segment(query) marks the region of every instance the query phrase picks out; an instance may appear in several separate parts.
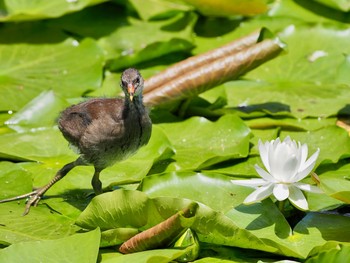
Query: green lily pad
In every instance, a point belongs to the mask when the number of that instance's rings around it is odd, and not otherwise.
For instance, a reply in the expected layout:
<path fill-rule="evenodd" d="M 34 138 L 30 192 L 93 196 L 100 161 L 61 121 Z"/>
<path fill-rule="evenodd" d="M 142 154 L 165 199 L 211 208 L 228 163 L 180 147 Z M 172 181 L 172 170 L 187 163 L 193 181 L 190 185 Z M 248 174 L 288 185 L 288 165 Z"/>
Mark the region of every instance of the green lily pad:
<path fill-rule="evenodd" d="M 42 240 L 25 242 L 12 245 L 0 251 L 0 262 L 19 262 L 25 259 L 25 261 L 31 263 L 43 261 L 48 262 L 69 262 L 94 263 L 97 261 L 100 236 L 100 231 L 97 229 L 87 233 L 79 234 L 55 240 Z"/>
<path fill-rule="evenodd" d="M 344 204 L 343 202 L 332 197 L 326 192 L 325 191 L 321 185 L 320 188 L 325 192 L 322 194 L 305 192 L 303 193 L 307 196 L 307 200 L 309 205 L 309 210 L 312 211 L 320 211 L 333 209 L 338 207 Z M 303 182 L 310 184 L 314 184 L 313 179 L 312 181 L 311 177 L 307 177 Z M 322 178 L 321 181 L 322 183 Z"/>
<path fill-rule="evenodd" d="M 103 37 L 110 34 L 119 27 L 128 24 L 127 19 L 127 11 L 119 5 L 118 5 L 110 1 L 98 5 L 87 7 L 80 11 L 65 15 L 56 19 L 52 19 L 47 21 L 46 25 L 50 28 L 58 29 L 83 37 L 90 37 L 96 39 Z"/>
<path fill-rule="evenodd" d="M 350 68 L 349 23 L 348 4 L 341 0 L 252 1 L 270 9 L 264 15 L 245 17 L 224 15 L 245 1 L 238 0 L 228 9 L 228 1 L 198 1 L 193 5 L 179 0 L 125 1 L 121 0 L 111 1 L 98 0 L 36 1 L 4 0 L 0 6 L 0 30 L 0 85 L 0 199 L 22 194 L 47 183 L 64 164 L 77 158 L 54 124 L 59 112 L 70 103 L 82 101 L 81 96 L 113 97 L 119 95 L 120 71 L 129 66 L 139 68 L 145 79 L 190 55 L 208 51 L 265 27 L 279 36 L 288 45 L 288 51 L 235 81 L 228 82 L 202 94 L 187 104 L 180 105 L 180 113 L 175 108 L 152 109 L 151 114 L 154 125 L 151 141 L 134 156 L 102 171 L 101 178 L 104 186 L 110 188 L 136 189 L 141 180 L 140 190 L 117 190 L 92 199 L 91 178 L 94 167 L 77 167 L 48 191 L 36 207 L 32 207 L 29 215 L 22 217 L 25 200 L 0 204 L 0 261 L 9 262 L 29 261 L 78 262 L 169 262 L 184 254 L 185 250 L 167 248 L 126 255 L 119 254 L 116 246 L 132 236 L 162 221 L 194 201 L 199 202 L 200 207 L 193 229 L 199 237 L 201 248 L 198 262 L 269 262 L 273 261 L 314 262 L 345 262 L 349 257 L 349 218 L 328 210 L 335 208 L 340 212 L 345 211 L 349 202 L 349 137 L 347 131 L 335 126 L 336 118 L 350 116 L 349 98 Z M 253 189 L 231 184 L 230 179 L 257 177 L 254 164 L 262 166 L 257 147 L 257 141 L 289 136 L 309 145 L 309 156 L 320 147 L 316 168 L 324 194 L 305 193 L 312 212 L 290 226 L 270 198 L 252 205 L 242 205 L 242 201 Z M 74 222 L 88 222 L 89 233 L 75 235 L 83 230 Z M 102 233 L 95 229 L 100 224 L 106 226 Z M 310 175 L 302 182 L 313 183 Z M 207 16 L 207 11 L 221 16 Z"/>
<path fill-rule="evenodd" d="M 146 6 L 142 0 L 132 0 L 130 1 L 133 7 L 137 12 L 143 20 L 161 19 L 162 18 L 170 17 L 182 11 L 183 12 L 189 11 L 194 9 L 194 8 L 182 1 L 178 1 L 171 0 L 173 1 L 165 0 L 157 0 L 150 2 L 148 2 Z"/>
<path fill-rule="evenodd" d="M 329 241 L 337 241 L 338 243 L 343 242 L 349 242 L 349 226 L 350 222 L 349 218 L 345 216 L 328 214 L 316 213 L 308 213 L 296 226 L 290 239 L 300 244 L 299 250 L 309 253 L 314 247 L 325 245 Z"/>
<path fill-rule="evenodd" d="M 257 249 L 299 258 L 306 258 L 313 247 L 323 245 L 330 239 L 339 242 L 346 241 L 348 234 L 344 233 L 337 237 L 341 230 L 340 225 L 336 231 L 330 230 L 328 224 L 335 218 L 329 217 L 324 218 L 322 214 L 311 213 L 297 226 L 292 234 L 288 225 L 276 206 L 269 200 L 250 206 L 237 206 L 224 215 L 220 212 L 216 212 L 201 204 L 192 228 L 198 234 L 200 241 L 220 245 L 232 246 Z M 77 224 L 85 228 L 92 229 L 98 226 L 105 230 L 133 227 L 140 230 L 146 229 L 167 218 L 191 202 L 171 197 L 158 197 L 150 199 L 143 193 L 136 191 L 128 191 L 118 190 L 111 193 L 107 193 L 94 198 L 77 220 Z M 350 222 L 344 217 L 340 217 L 335 221 L 343 227 Z M 319 226 L 321 230 L 313 230 L 315 223 Z M 318 235 L 319 231 L 327 235 L 322 238 Z M 130 198 L 134 202 L 129 202 Z M 310 235 L 310 231 L 315 234 Z"/>
<path fill-rule="evenodd" d="M 142 192 L 135 191 L 115 190 L 117 191 L 96 196 L 75 222 L 80 226 L 89 229 L 93 229 L 99 227 L 104 230 L 129 227 L 133 227 L 142 230 L 147 229 L 169 217 L 179 210 L 190 204 L 192 200 L 166 197 L 162 197 L 150 199 Z M 249 248 L 253 248 L 271 252 L 276 250 L 254 236 L 244 229 L 237 228 L 235 223 L 221 213 L 219 213 L 201 204 L 195 215 L 196 219 L 191 229 L 198 234 L 201 241 L 219 244 Z"/>
<path fill-rule="evenodd" d="M 316 25 L 312 27 L 302 26 L 296 27 L 292 25 L 285 29 L 280 35 L 281 39 L 288 45 L 288 52 L 285 56 L 281 56 L 268 63 L 263 67 L 258 68 L 248 73 L 245 77 L 252 79 L 264 80 L 273 83 L 294 83 L 294 85 L 312 83 L 316 85 L 325 84 L 329 83 L 334 84 L 339 83 L 335 77 L 337 76 L 337 70 L 344 60 L 344 54 L 350 53 L 350 48 L 347 44 L 349 35 L 347 28 Z M 300 42 L 300 39 L 307 39 L 308 41 Z M 322 90 L 322 86 L 318 89 Z"/>
<path fill-rule="evenodd" d="M 340 10 L 346 12 L 350 11 L 350 5 L 348 1 L 344 0 L 315 0 L 313 1 L 318 2 L 328 6 L 332 8 Z"/>
<path fill-rule="evenodd" d="M 129 25 L 117 28 L 114 32 L 107 36 L 99 39 L 98 43 L 105 51 L 109 60 L 108 67 L 113 71 L 132 66 L 136 64 L 160 57 L 170 53 L 189 50 L 193 47 L 192 30 L 196 17 L 193 13 L 183 14 L 185 13 L 181 13 L 176 16 L 164 21 L 158 21 L 146 22 L 130 18 L 128 20 Z"/>
<path fill-rule="evenodd" d="M 242 203 L 245 198 L 251 191 L 249 188 L 243 188 L 231 183 L 232 178 L 221 174 L 208 172 L 204 173 L 185 172 L 179 173 L 174 172 L 166 174 L 149 176 L 143 180 L 139 188 L 143 192 L 145 192 L 148 196 L 152 198 L 164 196 L 167 196 L 179 198 L 186 198 L 203 203 L 213 209 L 225 212 Z"/>
<path fill-rule="evenodd" d="M 225 89 L 227 96 L 227 108 L 233 107 L 238 110 L 248 114 L 256 112 L 261 112 L 270 115 L 294 116 L 296 119 L 308 117 L 315 117 L 320 119 L 320 121 L 326 117 L 337 115 L 348 103 L 350 99 L 348 92 L 349 87 L 341 84 L 322 84 L 322 85 L 300 82 L 287 81 L 282 83 L 273 83 L 250 81 L 233 81 L 225 84 Z M 338 92 L 333 92 L 335 88 Z M 289 125 L 288 121 L 285 125 Z"/>
<path fill-rule="evenodd" d="M 63 42 L 67 39 L 67 35 L 60 30 L 54 29 L 49 27 L 41 21 L 27 21 L 29 22 L 6 23 L 2 23 L 0 30 L 1 35 L 6 35 L 6 38 L 1 38 L 0 41 L 1 44 L 15 44 L 26 43 L 31 45 L 38 44 L 51 44 Z"/>
<path fill-rule="evenodd" d="M 0 152 L 0 157 L 8 159 L 17 160 L 44 161 L 49 161 L 47 160 L 59 156 L 70 156 L 72 157 L 76 155 L 69 149 L 67 141 L 63 137 L 60 133 L 57 128 L 50 128 L 45 130 L 35 131 L 31 131 L 23 133 L 16 133 L 6 134 L 0 137 L 0 143 L 2 146 Z"/>
<path fill-rule="evenodd" d="M 308 145 L 309 155 L 313 154 L 319 147 L 320 153 L 316 165 L 323 162 L 327 163 L 328 162 L 337 163 L 341 159 L 346 158 L 350 156 L 350 142 L 348 134 L 345 130 L 337 126 L 333 125 L 315 131 L 305 132 L 283 131 L 281 133 L 281 137 L 283 138 L 289 135 L 293 140 L 299 141 Z"/>
<path fill-rule="evenodd" d="M 58 117 L 60 112 L 65 108 L 69 106 L 68 102 L 56 94 L 52 91 L 44 91 L 26 105 L 20 110 L 13 115 L 5 123 L 12 129 L 18 132 L 22 132 L 27 131 L 31 129 L 35 129 L 52 127 Z"/>
<path fill-rule="evenodd" d="M 14 202 L 0 204 L 1 225 L 0 226 L 0 244 L 12 244 L 27 241 L 54 239 L 65 237 L 73 234 L 81 228 L 74 225 L 74 219 L 68 217 L 51 211 L 44 206 L 39 206 L 31 209 L 30 213 L 26 216 L 22 216 L 24 209 L 24 201 Z"/>
<path fill-rule="evenodd" d="M 269 1 L 263 0 L 255 0 L 248 2 L 240 0 L 219 0 L 214 2 L 210 1 L 186 0 L 184 1 L 196 7 L 202 14 L 212 16 L 218 16 L 241 15 L 254 15 L 264 13 L 268 9 L 267 2 Z"/>
<path fill-rule="evenodd" d="M 102 51 L 92 39 L 86 39 L 80 43 L 72 38 L 57 44 L 50 44 L 32 45 L 28 44 L 0 45 L 0 53 L 4 62 L 0 66 L 0 90 L 3 95 L 0 100 L 0 110 L 18 110 L 32 99 L 38 95 L 44 90 L 48 90 L 52 89 L 65 97 L 72 97 L 79 96 L 87 90 L 96 88 L 100 85 L 102 77 L 101 73 L 102 67 Z M 79 63 L 84 59 L 84 64 Z"/>
<path fill-rule="evenodd" d="M 345 24 L 348 20 L 347 14 L 328 7 L 322 4 L 317 3 L 317 1 L 322 2 L 320 1 L 326 2 L 328 6 L 333 5 L 344 6 L 343 0 L 328 1 L 320 0 L 313 1 L 303 0 L 298 1 L 275 1 L 269 13 L 273 18 L 281 18 L 290 17 L 296 19 L 296 21 L 305 21 L 311 23 L 333 23 L 336 21 L 345 22 Z"/>
<path fill-rule="evenodd" d="M 89 98 L 90 97 L 116 97 L 121 95 L 122 91 L 120 87 L 120 81 L 121 73 L 114 73 L 107 71 L 106 70 L 103 82 L 101 87 L 88 93 Z"/>
<path fill-rule="evenodd" d="M 350 204 L 350 165 L 345 165 L 336 170 L 331 170 L 320 175 L 321 183 L 321 187 L 325 192 L 325 193 L 334 198 L 342 201 L 343 202 Z"/>
<path fill-rule="evenodd" d="M 350 245 L 348 244 L 337 244 L 337 246 L 327 250 L 323 251 L 317 255 L 308 259 L 308 260 L 304 262 L 308 263 L 318 263 L 339 262 L 345 262 L 348 260 L 350 253 Z"/>
<path fill-rule="evenodd" d="M 308 213 L 295 227 L 292 233 L 286 236 L 280 234 L 285 232 L 278 232 L 278 228 L 275 229 L 276 233 L 280 238 L 279 240 L 268 234 L 272 232 L 268 232 L 257 222 L 251 221 L 253 222 L 245 227 L 253 232 L 252 233 L 260 238 L 270 245 L 277 247 L 286 255 L 292 255 L 294 252 L 297 258 L 306 258 L 315 247 L 324 245 L 331 240 L 334 240 L 338 245 L 344 242 L 349 242 L 349 231 L 347 231 L 350 220 L 345 216 L 331 215 L 316 213 Z M 244 220 L 247 217 L 251 217 L 255 216 L 247 212 L 247 210 L 237 208 L 234 212 L 239 220 L 239 226 L 242 227 L 248 221 Z M 255 215 L 256 216 L 260 216 L 260 212 Z M 237 213 L 237 209 L 240 213 Z"/>
<path fill-rule="evenodd" d="M 227 100 L 226 110 L 234 109 L 245 113 L 250 118 L 255 117 L 254 113 L 258 113 L 262 116 L 271 115 L 287 117 L 292 116 L 296 119 L 310 117 L 323 118 L 336 115 L 347 107 L 349 99 L 348 88 L 350 81 L 347 73 L 350 67 L 346 54 L 350 52 L 347 43 L 349 33 L 346 28 L 328 27 L 317 26 L 311 27 L 303 25 L 290 25 L 280 35 L 281 39 L 288 45 L 288 53 L 273 60 L 246 74 L 245 80 L 229 82 L 224 85 L 224 95 Z M 212 91 L 210 100 L 215 102 L 214 93 Z M 303 42 L 300 46 L 300 39 L 309 39 Z M 222 96 L 222 93 L 217 93 L 215 98 Z"/>
<path fill-rule="evenodd" d="M 155 249 L 157 250 L 144 251 L 126 255 L 121 255 L 117 253 L 114 253 L 114 255 L 110 255 L 106 260 L 103 260 L 103 263 L 113 263 L 136 262 L 141 263 L 156 262 L 160 262 L 164 263 L 168 262 L 172 262 L 186 253 L 188 249 Z"/>
<path fill-rule="evenodd" d="M 281 213 L 273 202 L 269 199 L 253 205 L 242 205 L 243 200 L 252 192 L 252 189 L 245 187 L 235 185 L 231 183 L 231 178 L 223 175 L 212 173 L 170 173 L 172 174 L 158 175 L 151 176 L 144 179 L 139 189 L 146 193 L 149 197 L 158 198 L 165 196 L 190 199 L 204 204 L 215 210 L 223 213 L 241 228 L 248 230 L 253 234 L 262 239 L 265 243 L 278 248 L 278 253 L 302 257 L 299 250 L 287 240 L 291 234 L 291 228 Z"/>
<path fill-rule="evenodd" d="M 173 158 L 176 162 L 172 163 L 168 166 L 167 171 L 179 170 L 200 169 L 207 167 L 220 162 L 235 158 L 243 158 L 248 155 L 249 149 L 250 130 L 241 119 L 233 115 L 226 115 L 215 122 L 211 122 L 204 118 L 199 118 L 195 117 L 179 123 L 160 124 L 159 126 L 164 130 L 175 149 L 175 155 Z"/>
<path fill-rule="evenodd" d="M 301 119 L 291 118 L 280 118 L 264 117 L 262 118 L 257 118 L 245 120 L 245 123 L 252 129 L 270 129 L 275 127 L 279 127 L 283 129 L 290 130 L 317 130 L 324 127 L 336 124 L 336 118 L 305 118 Z"/>
<path fill-rule="evenodd" d="M 259 156 L 253 156 L 253 155 L 248 158 L 229 161 L 226 162 L 222 164 L 215 165 L 211 167 L 210 166 L 210 170 L 203 170 L 204 173 L 208 172 L 224 174 L 226 175 L 238 177 L 243 177 L 242 179 L 246 178 L 247 177 L 259 177 L 254 167 L 256 163 L 257 164 L 261 166 L 259 167 L 263 167 L 263 165 Z"/>
<path fill-rule="evenodd" d="M 67 13 L 73 12 L 82 9 L 86 6 L 101 3 L 107 0 L 75 0 L 67 1 L 53 0 L 49 2 L 44 0 L 32 1 L 17 1 L 5 0 L 1 6 L 1 10 L 2 16 L 0 17 L 0 21 L 14 21 L 35 20 L 39 19 L 57 17 Z"/>
<path fill-rule="evenodd" d="M 0 184 L 3 186 L 0 195 L 0 199 L 11 197 L 19 194 L 23 194 L 32 191 L 32 185 L 31 178 L 30 174 L 26 170 L 15 164 L 10 162 L 0 162 Z"/>

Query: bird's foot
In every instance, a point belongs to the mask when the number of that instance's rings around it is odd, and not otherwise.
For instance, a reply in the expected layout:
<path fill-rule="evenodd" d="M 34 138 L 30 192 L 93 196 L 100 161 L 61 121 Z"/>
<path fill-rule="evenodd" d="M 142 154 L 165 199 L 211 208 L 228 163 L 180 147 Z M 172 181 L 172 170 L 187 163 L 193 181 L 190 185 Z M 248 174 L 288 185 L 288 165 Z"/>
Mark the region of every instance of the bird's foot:
<path fill-rule="evenodd" d="M 26 202 L 25 210 L 23 214 L 23 216 L 27 215 L 29 213 L 31 205 L 32 206 L 37 206 L 44 192 L 42 188 L 38 188 L 29 193 L 17 196 L 14 197 L 1 200 L 0 199 L 0 203 L 2 203 L 19 200 L 23 199 L 27 199 Z"/>

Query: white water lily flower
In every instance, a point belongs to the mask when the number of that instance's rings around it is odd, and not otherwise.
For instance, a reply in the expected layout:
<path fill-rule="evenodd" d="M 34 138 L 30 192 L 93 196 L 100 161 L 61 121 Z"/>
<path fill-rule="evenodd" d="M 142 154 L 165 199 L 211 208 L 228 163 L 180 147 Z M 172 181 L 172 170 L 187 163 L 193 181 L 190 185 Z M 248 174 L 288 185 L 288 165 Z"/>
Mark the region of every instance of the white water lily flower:
<path fill-rule="evenodd" d="M 251 204 L 262 200 L 273 194 L 279 202 L 288 199 L 294 206 L 301 210 L 308 210 L 308 204 L 306 199 L 301 190 L 316 193 L 323 193 L 318 187 L 299 182 L 299 181 L 303 179 L 311 172 L 315 165 L 319 152 L 319 148 L 307 161 L 308 149 L 306 144 L 301 145 L 301 143 L 293 140 L 288 136 L 281 142 L 279 138 L 270 142 L 263 143 L 259 139 L 259 150 L 261 159 L 267 171 L 255 164 L 255 168 L 258 174 L 262 177 L 261 179 L 239 180 L 231 180 L 234 184 L 256 188 L 258 188 L 244 200 L 244 204 Z"/>

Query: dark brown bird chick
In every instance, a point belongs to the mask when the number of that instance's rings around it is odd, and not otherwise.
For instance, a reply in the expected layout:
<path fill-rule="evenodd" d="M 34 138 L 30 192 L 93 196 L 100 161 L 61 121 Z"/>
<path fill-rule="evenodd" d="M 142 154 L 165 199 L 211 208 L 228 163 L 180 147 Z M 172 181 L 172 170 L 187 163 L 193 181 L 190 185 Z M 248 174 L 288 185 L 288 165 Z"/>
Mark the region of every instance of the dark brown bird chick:
<path fill-rule="evenodd" d="M 1 200 L 0 203 L 25 198 L 29 198 L 23 216 L 28 213 L 32 205 L 36 206 L 42 197 L 48 189 L 67 174 L 72 169 L 76 166 L 85 165 L 94 165 L 95 171 L 91 182 L 95 193 L 97 195 L 102 193 L 102 184 L 99 178 L 100 172 L 107 167 L 132 155 L 142 146 L 148 143 L 151 135 L 152 124 L 147 111 L 142 103 L 143 79 L 139 72 L 135 69 L 129 68 L 122 73 L 121 80 L 121 88 L 125 94 L 125 98 L 95 98 L 67 108 L 61 114 L 58 122 L 58 126 L 63 135 L 73 148 L 77 150 L 80 155 L 78 159 L 73 162 L 67 164 L 59 170 L 53 179 L 46 185 L 37 189 L 30 193 L 12 198 Z"/>

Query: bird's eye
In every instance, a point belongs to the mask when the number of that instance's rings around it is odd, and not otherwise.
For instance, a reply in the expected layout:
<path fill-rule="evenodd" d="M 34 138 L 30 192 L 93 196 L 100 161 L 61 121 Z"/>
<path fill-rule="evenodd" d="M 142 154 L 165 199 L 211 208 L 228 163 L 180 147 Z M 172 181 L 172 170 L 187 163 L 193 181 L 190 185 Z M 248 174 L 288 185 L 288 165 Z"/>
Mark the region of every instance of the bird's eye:
<path fill-rule="evenodd" d="M 123 80 L 122 79 L 121 83 L 123 87 L 126 87 L 127 86 L 127 82 Z"/>
<path fill-rule="evenodd" d="M 134 84 L 139 84 L 140 83 L 140 79 L 138 78 L 136 78 L 134 82 L 136 83 Z"/>

